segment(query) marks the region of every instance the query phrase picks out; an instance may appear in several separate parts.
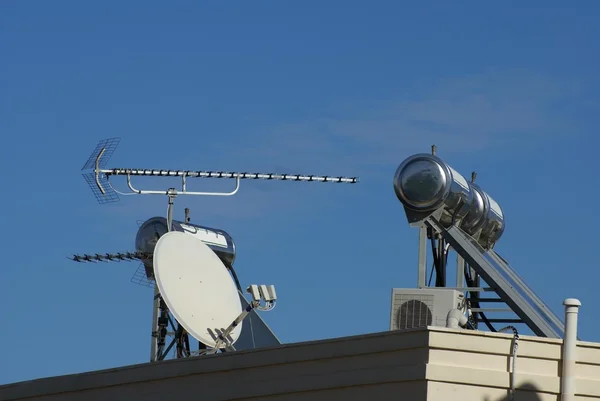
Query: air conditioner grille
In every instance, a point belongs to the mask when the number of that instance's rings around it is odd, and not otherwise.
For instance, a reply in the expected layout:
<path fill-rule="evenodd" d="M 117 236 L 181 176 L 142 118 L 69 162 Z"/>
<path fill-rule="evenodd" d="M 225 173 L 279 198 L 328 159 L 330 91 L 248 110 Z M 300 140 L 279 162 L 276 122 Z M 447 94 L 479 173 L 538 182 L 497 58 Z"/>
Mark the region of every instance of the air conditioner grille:
<path fill-rule="evenodd" d="M 399 329 L 407 329 L 428 326 L 432 325 L 433 319 L 432 313 L 434 297 L 433 295 L 399 294 L 395 297 L 394 303 L 399 306 L 396 316 L 396 322 L 395 326 Z"/>

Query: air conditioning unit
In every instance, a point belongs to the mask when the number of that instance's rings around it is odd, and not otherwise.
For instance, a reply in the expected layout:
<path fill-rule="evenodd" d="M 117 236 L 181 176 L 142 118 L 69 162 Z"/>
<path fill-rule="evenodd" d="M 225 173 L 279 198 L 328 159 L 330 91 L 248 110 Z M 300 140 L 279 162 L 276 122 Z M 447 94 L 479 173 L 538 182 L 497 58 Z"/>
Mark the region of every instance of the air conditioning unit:
<path fill-rule="evenodd" d="M 398 330 L 429 326 L 440 326 L 445 327 L 447 315 L 450 310 L 455 309 L 465 310 L 465 301 L 463 293 L 456 290 L 441 288 L 433 288 L 409 289 L 393 288 L 392 293 L 390 330 Z"/>

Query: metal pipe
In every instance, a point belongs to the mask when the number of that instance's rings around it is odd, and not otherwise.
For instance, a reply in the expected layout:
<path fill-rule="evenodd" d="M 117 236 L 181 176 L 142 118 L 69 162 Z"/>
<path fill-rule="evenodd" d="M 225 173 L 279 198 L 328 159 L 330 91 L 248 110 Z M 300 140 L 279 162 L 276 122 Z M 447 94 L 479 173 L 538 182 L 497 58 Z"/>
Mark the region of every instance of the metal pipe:
<path fill-rule="evenodd" d="M 427 286 L 426 278 L 427 274 L 427 229 L 425 225 L 421 225 L 419 229 L 419 240 L 418 263 L 418 282 L 417 284 L 418 288 L 423 288 Z"/>
<path fill-rule="evenodd" d="M 515 388 L 516 362 L 518 346 L 519 339 L 519 335 L 517 329 L 513 326 L 507 326 L 497 331 L 500 332 L 504 332 L 510 330 L 513 332 L 513 336 L 512 359 L 512 368 L 510 371 L 510 401 L 513 401 L 515 397 Z"/>
<path fill-rule="evenodd" d="M 448 312 L 446 322 L 446 327 L 456 329 L 466 326 L 468 320 L 466 316 L 465 316 L 463 312 L 457 309 L 453 309 Z"/>
<path fill-rule="evenodd" d="M 154 283 L 153 311 L 152 318 L 151 344 L 151 355 L 150 362 L 154 362 L 157 360 L 158 346 L 158 318 L 160 303 L 160 293 L 158 287 L 156 283 Z"/>
<path fill-rule="evenodd" d="M 215 354 L 220 349 L 222 344 L 227 342 L 227 338 L 231 333 L 245 318 L 251 311 L 259 305 L 259 302 L 253 300 L 230 325 L 226 330 L 219 334 L 217 339 L 215 343 L 214 350 Z"/>
<path fill-rule="evenodd" d="M 458 254 L 457 253 L 456 272 L 456 287 L 463 287 L 464 285 L 464 276 L 465 262 L 463 258 Z"/>
<path fill-rule="evenodd" d="M 128 186 L 133 193 L 143 195 L 147 194 L 170 195 L 170 194 L 177 195 L 194 195 L 217 196 L 230 196 L 235 195 L 238 191 L 240 187 L 240 177 L 236 177 L 236 186 L 234 190 L 230 192 L 223 193 L 215 192 L 191 192 L 186 190 L 185 180 L 182 183 L 182 191 L 178 192 L 173 188 L 166 190 L 141 190 L 134 188 L 131 182 L 131 175 L 127 174 L 127 182 Z"/>
<path fill-rule="evenodd" d="M 565 323 L 564 336 L 562 350 L 562 363 L 561 386 L 561 401 L 575 401 L 575 379 L 574 375 L 577 356 L 577 334 L 578 314 L 581 303 L 579 300 L 572 298 L 564 299 L 563 305 L 565 306 Z"/>
<path fill-rule="evenodd" d="M 169 195 L 168 205 L 167 212 L 167 228 L 168 232 L 172 231 L 172 224 L 173 218 L 172 220 L 172 215 L 174 200 L 175 196 L 173 195 Z"/>

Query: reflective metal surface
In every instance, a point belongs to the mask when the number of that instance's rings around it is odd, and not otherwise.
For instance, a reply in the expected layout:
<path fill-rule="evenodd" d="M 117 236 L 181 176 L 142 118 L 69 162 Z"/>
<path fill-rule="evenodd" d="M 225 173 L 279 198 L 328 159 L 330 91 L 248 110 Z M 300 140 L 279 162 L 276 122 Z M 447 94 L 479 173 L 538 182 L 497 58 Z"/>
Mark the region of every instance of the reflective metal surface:
<path fill-rule="evenodd" d="M 489 204 L 488 197 L 486 197 L 484 192 L 475 183 L 469 183 L 473 193 L 473 199 L 467 216 L 462 221 L 461 228 L 470 235 L 472 235 L 479 231 L 485 224 L 489 209 Z"/>
<path fill-rule="evenodd" d="M 479 244 L 486 249 L 492 248 L 499 239 L 503 233 L 505 228 L 505 223 L 503 211 L 497 202 L 486 193 L 484 193 L 488 207 L 481 233 L 478 239 Z"/>
<path fill-rule="evenodd" d="M 442 166 L 434 160 L 427 158 L 418 158 L 400 166 L 396 173 L 394 183 L 394 187 L 397 196 L 401 202 L 414 209 L 419 210 L 432 210 L 438 208 L 443 202 L 449 191 L 449 184 L 447 175 Z"/>
<path fill-rule="evenodd" d="M 561 320 L 524 280 L 504 259 L 493 250 L 489 250 L 485 255 L 488 261 L 498 267 L 498 271 L 505 279 L 528 303 L 532 305 L 535 310 L 547 321 L 548 325 L 552 327 L 554 331 L 560 335 L 564 332 L 564 325 Z"/>
<path fill-rule="evenodd" d="M 428 154 L 417 154 L 408 158 L 400 164 L 395 174 L 393 183 L 395 194 L 405 207 L 415 211 L 424 212 L 433 211 L 442 207 L 445 212 L 440 220 L 445 225 L 449 225 L 453 218 L 460 220 L 468 214 L 473 200 L 473 194 L 469 184 L 465 178 L 436 156 Z"/>
<path fill-rule="evenodd" d="M 198 238 L 206 244 L 210 249 L 214 251 L 224 264 L 229 267 L 233 266 L 235 258 L 235 245 L 230 235 L 222 230 L 179 221 L 173 220 L 172 225 L 172 230 L 183 232 Z M 155 245 L 160 237 L 168 232 L 166 218 L 162 217 L 153 217 L 144 222 L 140 227 L 136 236 L 135 245 L 137 251 L 153 254 Z M 145 267 L 147 277 L 153 277 L 153 273 L 152 260 L 142 259 Z"/>
<path fill-rule="evenodd" d="M 403 161 L 398 168 L 394 177 L 394 190 L 397 197 L 403 204 L 410 224 L 421 220 L 437 211 L 441 214 L 438 221 L 445 227 L 449 227 L 455 223 L 468 234 L 475 238 L 484 249 L 492 249 L 505 230 L 505 222 L 503 212 L 499 204 L 477 185 L 468 181 L 459 173 L 437 156 L 429 154 L 416 154 Z"/>
<path fill-rule="evenodd" d="M 441 233 L 450 244 L 502 299 L 529 327 L 536 335 L 553 338 L 561 338 L 564 327 L 562 322 L 526 284 L 508 264 L 493 251 L 486 251 L 470 236 L 459 228 L 455 226 L 445 229 L 434 219 L 428 218 L 426 223 Z"/>

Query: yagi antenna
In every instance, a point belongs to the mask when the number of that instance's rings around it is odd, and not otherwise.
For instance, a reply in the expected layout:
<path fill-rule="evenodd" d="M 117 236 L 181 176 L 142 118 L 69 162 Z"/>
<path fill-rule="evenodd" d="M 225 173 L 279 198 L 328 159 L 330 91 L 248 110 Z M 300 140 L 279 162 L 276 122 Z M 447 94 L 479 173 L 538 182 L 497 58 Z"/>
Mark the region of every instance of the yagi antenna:
<path fill-rule="evenodd" d="M 153 258 L 153 255 L 147 252 L 141 252 L 127 252 L 111 253 L 95 254 L 91 255 L 85 254 L 81 255 L 79 254 L 75 254 L 71 257 L 67 257 L 71 260 L 82 263 L 89 262 L 103 262 L 116 261 L 118 262 L 123 261 L 148 260 Z"/>
<path fill-rule="evenodd" d="M 125 176 L 130 192 L 121 195 L 140 194 L 138 195 L 155 194 L 166 195 L 173 198 L 180 195 L 230 196 L 238 193 L 241 179 L 251 179 L 318 182 L 329 183 L 348 183 L 353 184 L 359 181 L 359 177 L 339 177 L 295 174 L 257 173 L 210 171 L 175 170 L 127 168 L 105 168 L 120 142 L 120 138 L 109 138 L 99 142 L 81 170 L 94 170 L 83 174 L 96 198 L 101 204 L 119 201 L 119 192 L 114 189 L 109 180 L 111 176 Z M 196 192 L 188 191 L 186 187 L 186 178 L 224 178 L 236 180 L 236 187 L 230 192 Z M 170 188 L 166 190 L 152 190 L 138 189 L 132 185 L 131 178 L 135 176 L 158 177 L 181 177 L 181 190 Z"/>

